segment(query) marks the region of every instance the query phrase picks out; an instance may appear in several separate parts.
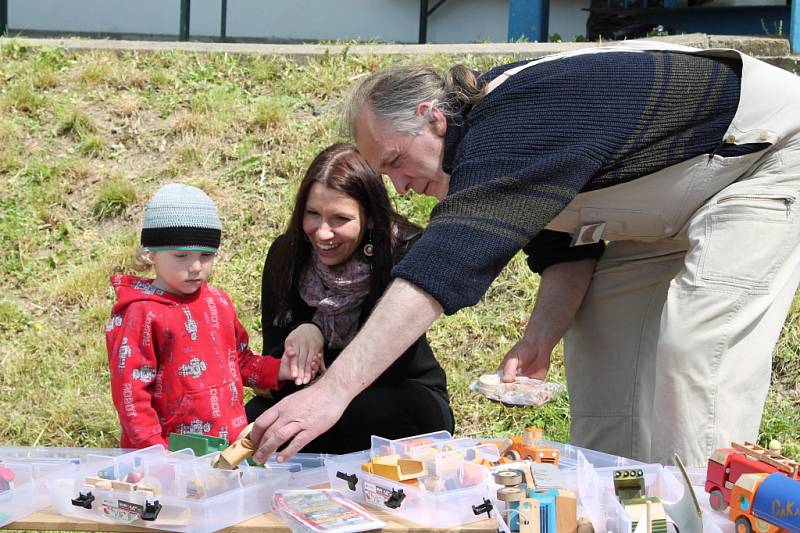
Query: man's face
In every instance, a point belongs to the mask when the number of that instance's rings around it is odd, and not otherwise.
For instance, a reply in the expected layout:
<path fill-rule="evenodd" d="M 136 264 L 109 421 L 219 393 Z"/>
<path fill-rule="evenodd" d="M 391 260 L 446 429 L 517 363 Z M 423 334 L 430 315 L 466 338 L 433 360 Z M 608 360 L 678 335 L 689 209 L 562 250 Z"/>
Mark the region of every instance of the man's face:
<path fill-rule="evenodd" d="M 446 196 L 449 188 L 450 175 L 445 173 L 442 168 L 442 160 L 444 152 L 444 136 L 447 126 L 446 117 L 437 109 L 430 109 L 429 104 L 423 103 L 417 109 L 418 114 L 432 117 L 417 134 L 395 131 L 390 125 L 376 117 L 370 108 L 365 107 L 358 116 L 356 128 L 356 144 L 359 151 L 367 160 L 376 172 L 388 175 L 399 194 L 405 194 L 410 188 L 418 193 L 436 197 L 441 200 Z"/>

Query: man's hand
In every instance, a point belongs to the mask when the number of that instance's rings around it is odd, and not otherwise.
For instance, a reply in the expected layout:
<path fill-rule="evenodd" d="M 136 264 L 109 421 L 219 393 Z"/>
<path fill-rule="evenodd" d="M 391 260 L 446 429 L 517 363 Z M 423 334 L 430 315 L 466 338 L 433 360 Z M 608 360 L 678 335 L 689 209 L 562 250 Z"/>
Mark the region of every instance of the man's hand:
<path fill-rule="evenodd" d="M 502 382 L 513 382 L 517 375 L 540 379 L 544 379 L 549 368 L 551 353 L 567 330 L 579 308 L 590 284 L 596 263 L 595 259 L 584 259 L 579 261 L 554 264 L 544 270 L 541 277 L 535 308 L 527 325 L 522 339 L 515 344 L 505 357 L 501 366 L 503 371 Z"/>
<path fill-rule="evenodd" d="M 324 340 L 322 333 L 316 325 L 310 323 L 306 323 L 299 326 L 289 333 L 284 344 L 284 356 L 289 358 L 291 380 L 295 380 L 297 386 L 309 383 L 320 367 L 323 356 Z"/>
<path fill-rule="evenodd" d="M 352 400 L 382 373 L 423 334 L 443 310 L 437 301 L 421 289 L 402 279 L 396 279 L 391 284 L 356 337 L 341 353 L 319 381 L 285 398 L 256 419 L 251 438 L 258 448 L 254 459 L 263 462 L 285 442 L 291 441 L 279 455 L 278 461 L 286 460 L 335 424 Z"/>
<path fill-rule="evenodd" d="M 521 375 L 526 377 L 544 380 L 549 369 L 551 355 L 553 347 L 549 347 L 543 344 L 538 344 L 530 340 L 523 338 L 517 342 L 507 354 L 504 359 L 501 365 L 503 371 L 502 382 L 513 382 L 516 376 Z"/>
<path fill-rule="evenodd" d="M 314 439 L 332 427 L 339 419 L 349 403 L 347 396 L 338 396 L 327 389 L 324 383 L 320 381 L 285 398 L 258 417 L 254 424 L 250 437 L 251 441 L 259 446 L 253 458 L 262 465 L 283 443 L 290 441 L 277 458 L 278 462 L 282 462 L 294 455 Z"/>

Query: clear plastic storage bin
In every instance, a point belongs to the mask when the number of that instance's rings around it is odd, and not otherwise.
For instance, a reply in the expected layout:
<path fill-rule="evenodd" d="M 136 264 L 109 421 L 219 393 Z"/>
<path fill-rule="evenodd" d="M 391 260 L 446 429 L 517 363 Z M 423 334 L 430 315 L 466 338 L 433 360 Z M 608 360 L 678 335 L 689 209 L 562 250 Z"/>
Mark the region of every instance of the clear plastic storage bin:
<path fill-rule="evenodd" d="M 325 460 L 336 455 L 328 454 L 297 453 L 284 463 L 278 463 L 274 460 L 266 462 L 268 467 L 285 468 L 290 471 L 289 488 L 293 489 L 314 488 L 327 484 L 328 480 L 327 476 L 327 472 L 324 466 Z"/>
<path fill-rule="evenodd" d="M 51 478 L 62 474 L 76 471 L 89 455 L 98 450 L 108 454 L 121 453 L 121 450 L 66 448 L 32 447 L 0 447 L 0 527 L 21 519 L 32 513 L 43 509 L 50 505 L 49 493 L 46 489 L 46 482 Z"/>
<path fill-rule="evenodd" d="M 678 473 L 671 471 L 659 464 L 640 464 L 629 466 L 596 468 L 590 464 L 579 460 L 578 468 L 564 473 L 569 489 L 577 493 L 579 503 L 592 520 L 596 531 L 608 531 L 614 533 L 633 533 L 631 520 L 614 492 L 614 472 L 620 468 L 642 471 L 644 478 L 646 495 L 659 497 L 665 506 L 677 503 L 684 495 L 685 486 Z M 714 514 L 703 511 L 702 516 L 702 532 L 707 533 L 723 533 L 719 523 Z M 699 499 L 703 495 L 694 490 Z"/>
<path fill-rule="evenodd" d="M 268 511 L 275 489 L 289 487 L 290 470 L 285 467 L 266 468 L 252 467 L 244 463 L 235 471 L 215 469 L 211 467 L 211 455 L 196 458 L 191 451 L 167 452 L 159 445 L 114 457 L 91 457 L 73 473 L 48 480 L 53 506 L 62 515 L 104 522 L 128 524 L 134 526 L 174 531 L 211 532 L 221 529 Z"/>
<path fill-rule="evenodd" d="M 643 465 L 642 462 L 602 452 L 562 443 L 545 440 L 540 440 L 536 444 L 547 445 L 558 449 L 560 453 L 559 468 L 563 470 L 573 470 L 577 467 L 578 457 L 578 452 L 582 453 L 585 459 L 596 468 L 604 468 L 608 467 L 621 468 Z"/>
<path fill-rule="evenodd" d="M 433 528 L 446 528 L 487 518 L 492 494 L 488 470 L 479 464 L 464 459 L 467 449 L 458 445 L 446 431 L 396 440 L 373 437 L 371 450 L 328 458 L 325 463 L 331 488 L 353 499 L 381 509 L 402 518 Z M 362 470 L 363 465 L 378 457 L 396 455 L 403 459 L 421 460 L 425 465 L 425 473 L 416 479 L 417 483 L 411 484 L 376 475 Z M 454 442 L 453 448 L 446 448 L 449 442 Z"/>

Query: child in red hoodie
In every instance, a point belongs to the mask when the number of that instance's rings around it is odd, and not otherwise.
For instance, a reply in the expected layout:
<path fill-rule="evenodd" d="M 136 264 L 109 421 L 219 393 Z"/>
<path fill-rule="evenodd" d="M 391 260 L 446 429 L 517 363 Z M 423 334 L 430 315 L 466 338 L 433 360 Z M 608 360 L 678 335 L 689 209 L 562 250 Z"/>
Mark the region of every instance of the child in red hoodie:
<path fill-rule="evenodd" d="M 146 205 L 141 239 L 145 262 L 155 267 L 155 280 L 117 274 L 110 279 L 118 297 L 106 329 L 112 396 L 122 427 L 120 447 L 139 448 L 157 444 L 167 446 L 169 433 L 200 433 L 223 437 L 232 443 L 247 423 L 243 402 L 243 385 L 264 389 L 277 389 L 281 380 L 293 379 L 290 357 L 276 358 L 256 355 L 248 347 L 248 335 L 239 321 L 232 301 L 224 292 L 207 284 L 221 237 L 221 226 L 214 203 L 201 189 L 181 184 L 170 184 L 161 188 Z M 310 371 L 315 372 L 320 362 L 313 360 Z"/>

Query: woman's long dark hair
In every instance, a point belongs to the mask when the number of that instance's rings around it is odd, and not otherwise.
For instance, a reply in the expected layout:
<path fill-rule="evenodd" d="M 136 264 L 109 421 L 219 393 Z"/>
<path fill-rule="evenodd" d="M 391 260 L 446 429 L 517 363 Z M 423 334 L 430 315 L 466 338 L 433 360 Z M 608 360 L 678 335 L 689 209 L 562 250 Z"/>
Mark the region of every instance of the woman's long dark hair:
<path fill-rule="evenodd" d="M 298 280 L 312 252 L 311 244 L 306 240 L 303 228 L 303 218 L 310 190 L 314 183 L 318 183 L 347 195 L 355 200 L 364 211 L 366 224 L 371 224 L 371 228 L 366 230 L 356 252 L 361 255 L 365 239 L 371 238 L 374 252 L 372 256 L 364 258 L 371 266 L 370 290 L 362 306 L 361 321 L 365 319 L 390 281 L 390 275 L 399 241 L 398 236 L 404 236 L 418 228 L 393 210 L 382 178 L 374 172 L 366 161 L 352 144 L 338 143 L 327 148 L 318 154 L 309 167 L 298 189 L 294 207 L 286 232 L 276 243 L 274 268 L 264 273 L 268 278 L 273 295 L 270 321 L 282 323 L 288 321 L 290 312 L 298 302 Z"/>

